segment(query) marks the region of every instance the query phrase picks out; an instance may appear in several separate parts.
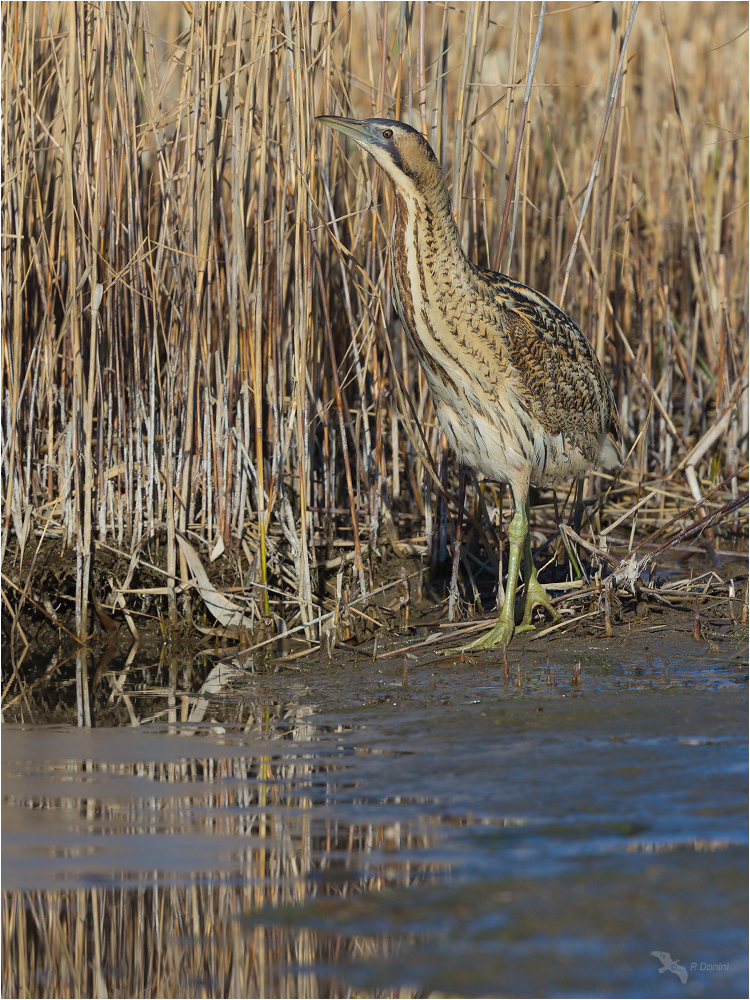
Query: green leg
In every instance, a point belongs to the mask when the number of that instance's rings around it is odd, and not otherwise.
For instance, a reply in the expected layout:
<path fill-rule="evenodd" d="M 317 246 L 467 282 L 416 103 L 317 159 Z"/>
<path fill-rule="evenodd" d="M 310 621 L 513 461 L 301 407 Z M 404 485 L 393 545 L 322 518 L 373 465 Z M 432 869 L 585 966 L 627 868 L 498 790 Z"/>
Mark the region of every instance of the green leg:
<path fill-rule="evenodd" d="M 524 615 L 521 623 L 516 630 L 517 632 L 533 630 L 532 618 L 533 610 L 539 606 L 545 608 L 552 616 L 555 621 L 561 620 L 562 616 L 549 601 L 545 590 L 538 581 L 536 569 L 533 561 L 530 538 L 530 534 L 527 529 L 524 541 L 524 559 L 523 572 L 525 587 L 525 602 Z M 529 503 L 527 499 L 526 506 L 526 515 L 528 521 L 529 511 Z"/>
<path fill-rule="evenodd" d="M 465 650 L 484 649 L 500 646 L 507 646 L 513 636 L 515 628 L 514 617 L 515 599 L 521 559 L 521 547 L 528 538 L 528 524 L 526 510 L 524 504 L 518 504 L 509 526 L 509 560 L 504 602 L 496 624 L 491 631 L 464 647 Z"/>

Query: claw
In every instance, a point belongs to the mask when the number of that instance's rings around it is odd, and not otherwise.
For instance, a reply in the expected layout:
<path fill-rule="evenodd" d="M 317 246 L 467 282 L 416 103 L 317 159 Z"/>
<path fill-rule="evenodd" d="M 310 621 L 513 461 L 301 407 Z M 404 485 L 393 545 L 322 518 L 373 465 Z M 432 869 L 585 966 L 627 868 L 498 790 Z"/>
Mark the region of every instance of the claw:
<path fill-rule="evenodd" d="M 548 598 L 545 590 L 538 581 L 535 568 L 525 586 L 526 593 L 523 619 L 515 632 L 533 630 L 532 617 L 535 607 L 543 607 L 552 617 L 554 622 L 562 620 L 562 616 L 557 609 L 553 606 Z"/>

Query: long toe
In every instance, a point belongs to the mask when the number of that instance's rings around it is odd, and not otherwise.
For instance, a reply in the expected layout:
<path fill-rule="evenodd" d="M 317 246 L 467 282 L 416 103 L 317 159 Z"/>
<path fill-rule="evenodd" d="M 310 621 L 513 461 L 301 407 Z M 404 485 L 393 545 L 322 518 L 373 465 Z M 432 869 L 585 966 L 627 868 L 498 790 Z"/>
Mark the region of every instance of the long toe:
<path fill-rule="evenodd" d="M 508 645 L 514 633 L 514 625 L 506 619 L 500 618 L 491 630 L 465 646 L 454 649 L 450 649 L 446 651 L 449 654 L 454 653 L 475 651 L 502 647 Z"/>
<path fill-rule="evenodd" d="M 526 585 L 524 613 L 521 624 L 517 627 L 516 632 L 533 630 L 532 617 L 535 607 L 543 607 L 552 617 L 553 621 L 562 621 L 562 616 L 559 612 L 551 603 L 544 589 L 534 574 Z"/>

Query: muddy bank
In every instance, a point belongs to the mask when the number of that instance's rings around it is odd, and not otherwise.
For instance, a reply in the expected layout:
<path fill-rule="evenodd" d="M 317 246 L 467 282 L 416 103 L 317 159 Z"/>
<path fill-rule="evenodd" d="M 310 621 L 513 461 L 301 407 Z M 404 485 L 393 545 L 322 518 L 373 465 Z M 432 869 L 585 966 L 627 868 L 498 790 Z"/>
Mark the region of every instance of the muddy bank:
<path fill-rule="evenodd" d="M 501 698 L 516 698 L 535 693 L 555 694 L 676 687 L 719 689 L 747 684 L 747 632 L 744 626 L 727 615 L 703 612 L 699 617 L 700 638 L 695 639 L 695 612 L 642 605 L 607 638 L 603 625 L 587 623 L 564 633 L 538 631 L 519 635 L 507 649 L 462 654 L 447 651 L 455 641 L 466 641 L 466 633 L 433 624 L 381 629 L 364 642 L 341 643 L 329 656 L 323 648 L 307 653 L 303 645 L 284 638 L 257 651 L 242 652 L 236 641 L 225 647 L 188 629 L 176 636 L 156 630 L 143 631 L 138 646 L 124 627 L 113 634 L 102 633 L 85 653 L 94 725 L 130 724 L 139 719 L 160 719 L 167 710 L 184 722 L 192 717 L 199 702 L 222 718 L 231 708 L 234 690 L 256 685 L 273 702 L 324 686 L 330 705 L 371 704 L 387 698 L 403 704 L 443 704 L 492 694 Z M 54 644 L 42 625 L 34 648 L 27 653 L 27 695 L 6 702 L 5 721 L 75 722 L 75 649 L 73 642 Z"/>
<path fill-rule="evenodd" d="M 505 656 L 497 650 L 458 656 L 445 650 L 469 642 L 491 619 L 447 627 L 446 575 L 430 575 L 418 561 L 386 560 L 378 564 L 380 586 L 368 601 L 357 603 L 343 585 L 336 630 L 326 623 L 321 648 L 300 641 L 298 632 L 273 639 L 286 625 L 280 614 L 256 618 L 255 623 L 238 629 L 220 628 L 195 590 L 180 599 L 185 614 L 174 627 L 168 624 L 162 569 L 164 551 L 156 546 L 131 574 L 131 593 L 123 609 L 107 598 L 130 565 L 124 553 L 98 552 L 94 565 L 90 637 L 83 652 L 75 639 L 75 559 L 51 542 L 10 572 L 21 591 L 8 592 L 19 612 L 2 616 L 5 721 L 72 722 L 78 720 L 77 687 L 82 677 L 89 694 L 92 725 L 117 725 L 169 716 L 184 721 L 194 718 L 200 702 L 202 719 L 209 705 L 222 713 L 223 697 L 247 678 L 273 677 L 271 688 L 280 696 L 290 684 L 315 687 L 323 677 L 329 691 L 355 692 L 364 702 L 396 689 L 398 698 L 435 703 L 489 687 L 509 697 L 535 691 L 595 690 L 600 687 L 734 685 L 746 679 L 746 564 L 743 558 L 727 559 L 723 577 L 707 569 L 705 558 L 697 554 L 652 571 L 630 590 L 613 591 L 611 603 L 611 636 L 606 635 L 604 603 L 599 592 L 560 591 L 556 600 L 565 622 L 556 628 L 539 615 L 536 631 L 515 636 Z M 210 584 L 223 592 L 231 583 L 224 558 L 210 568 Z M 682 587 L 682 579 L 697 581 L 689 591 Z M 491 605 L 491 590 L 483 596 L 485 607 Z"/>

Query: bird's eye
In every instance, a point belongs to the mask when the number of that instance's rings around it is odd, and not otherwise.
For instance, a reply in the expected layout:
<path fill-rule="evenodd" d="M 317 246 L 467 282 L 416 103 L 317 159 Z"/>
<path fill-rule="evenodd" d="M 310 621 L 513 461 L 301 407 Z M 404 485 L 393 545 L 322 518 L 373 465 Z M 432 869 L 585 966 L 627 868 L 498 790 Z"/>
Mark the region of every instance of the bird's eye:
<path fill-rule="evenodd" d="M 390 129 L 385 129 L 382 134 L 385 139 L 389 139 L 393 136 L 393 131 Z"/>

